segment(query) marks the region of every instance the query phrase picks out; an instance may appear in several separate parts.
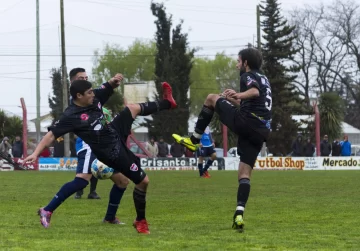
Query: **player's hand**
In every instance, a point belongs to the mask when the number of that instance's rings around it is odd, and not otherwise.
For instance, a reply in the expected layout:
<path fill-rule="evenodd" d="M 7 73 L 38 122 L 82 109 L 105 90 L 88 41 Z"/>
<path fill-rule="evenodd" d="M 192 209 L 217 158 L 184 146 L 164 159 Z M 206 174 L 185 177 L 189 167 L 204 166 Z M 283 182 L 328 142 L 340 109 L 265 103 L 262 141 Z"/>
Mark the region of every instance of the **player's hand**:
<path fill-rule="evenodd" d="M 227 89 L 223 92 L 223 96 L 226 98 L 232 98 L 236 95 L 236 91 L 235 91 L 231 89 Z"/>
<path fill-rule="evenodd" d="M 201 148 L 204 146 L 200 143 L 199 146 Z"/>
<path fill-rule="evenodd" d="M 38 157 L 34 154 L 32 154 L 30 155 L 23 160 L 23 162 L 24 164 L 28 162 L 31 163 L 35 162 L 37 158 Z"/>
<path fill-rule="evenodd" d="M 118 72 L 115 76 L 108 81 L 109 83 L 109 84 L 117 86 L 119 86 L 123 79 L 123 75 L 119 73 Z"/>

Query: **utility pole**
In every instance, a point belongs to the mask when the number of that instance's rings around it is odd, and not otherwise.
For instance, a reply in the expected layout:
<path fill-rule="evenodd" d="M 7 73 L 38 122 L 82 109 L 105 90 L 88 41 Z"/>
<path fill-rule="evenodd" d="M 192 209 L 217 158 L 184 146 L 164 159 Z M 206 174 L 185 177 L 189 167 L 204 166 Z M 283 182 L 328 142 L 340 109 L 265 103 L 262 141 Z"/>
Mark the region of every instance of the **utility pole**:
<path fill-rule="evenodd" d="M 39 20 L 39 0 L 36 0 L 36 115 L 37 113 L 36 122 L 36 138 L 38 143 L 39 143 L 41 138 L 40 121 L 40 99 L 41 101 L 40 92 L 40 41 Z"/>
<path fill-rule="evenodd" d="M 256 13 L 257 21 L 256 19 L 257 25 L 257 49 L 261 50 L 261 37 L 260 22 L 260 5 L 257 5 L 256 9 Z"/>
<path fill-rule="evenodd" d="M 256 8 L 256 15 L 257 33 L 257 49 L 261 51 L 261 37 L 260 14 L 260 5 L 257 5 Z M 266 142 L 264 142 L 262 148 L 260 152 L 261 155 L 259 156 L 263 157 L 267 157 L 268 153 L 267 149 Z"/>
<path fill-rule="evenodd" d="M 68 105 L 68 93 L 67 78 L 66 59 L 65 46 L 65 42 L 64 13 L 64 5 L 63 0 L 60 0 L 60 5 L 61 25 L 61 41 L 62 61 L 62 73 L 63 93 L 63 110 L 65 110 Z M 64 135 L 64 157 L 69 157 L 70 155 L 70 142 L 69 135 L 68 133 Z"/>

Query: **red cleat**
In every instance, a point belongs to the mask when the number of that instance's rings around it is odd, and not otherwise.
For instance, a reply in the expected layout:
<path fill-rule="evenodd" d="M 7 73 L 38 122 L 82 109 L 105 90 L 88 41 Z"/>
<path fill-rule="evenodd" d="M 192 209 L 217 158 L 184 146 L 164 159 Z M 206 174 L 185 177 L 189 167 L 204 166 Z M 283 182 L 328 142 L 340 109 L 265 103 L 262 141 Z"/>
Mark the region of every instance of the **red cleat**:
<path fill-rule="evenodd" d="M 146 234 L 150 234 L 150 233 L 146 219 L 143 219 L 139 221 L 135 220 L 133 224 L 133 225 L 136 229 L 138 232 L 139 233 Z"/>
<path fill-rule="evenodd" d="M 209 171 L 205 171 L 203 175 L 206 176 L 203 178 L 209 178 L 212 176 L 207 172 Z"/>
<path fill-rule="evenodd" d="M 172 90 L 171 86 L 167 82 L 163 82 L 162 84 L 163 92 L 163 98 L 164 100 L 168 100 L 170 102 L 171 106 L 171 108 L 176 108 L 177 106 L 176 102 L 173 97 L 172 94 Z"/>

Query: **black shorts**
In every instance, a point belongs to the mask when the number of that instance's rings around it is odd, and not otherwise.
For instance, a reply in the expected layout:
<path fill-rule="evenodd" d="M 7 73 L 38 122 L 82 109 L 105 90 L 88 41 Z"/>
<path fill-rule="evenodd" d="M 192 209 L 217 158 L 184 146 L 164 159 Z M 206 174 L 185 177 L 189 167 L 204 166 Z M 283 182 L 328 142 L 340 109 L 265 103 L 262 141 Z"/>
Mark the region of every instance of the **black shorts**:
<path fill-rule="evenodd" d="M 141 168 L 140 163 L 140 159 L 133 152 L 128 149 L 126 142 L 128 137 L 131 133 L 132 124 L 134 120 L 129 109 L 130 108 L 125 107 L 125 109 L 116 115 L 112 121 L 111 120 L 110 126 L 117 132 L 119 139 L 118 143 L 111 151 L 109 155 L 110 157 L 111 167 L 119 171 L 127 177 L 136 184 L 138 184 L 146 177 L 146 173 Z"/>
<path fill-rule="evenodd" d="M 215 110 L 219 115 L 220 121 L 224 124 L 235 133 L 238 135 L 237 150 L 240 157 L 240 161 L 247 164 L 253 168 L 256 162 L 257 157 L 260 152 L 264 142 L 266 141 L 267 137 L 260 133 L 254 130 L 257 128 L 253 128 L 251 121 L 242 113 L 241 113 L 239 109 L 223 98 L 219 98 L 216 103 Z"/>
<path fill-rule="evenodd" d="M 210 157 L 213 153 L 217 152 L 215 151 L 213 146 L 209 146 L 211 147 L 203 147 L 199 148 L 197 152 L 197 156 L 206 157 Z"/>

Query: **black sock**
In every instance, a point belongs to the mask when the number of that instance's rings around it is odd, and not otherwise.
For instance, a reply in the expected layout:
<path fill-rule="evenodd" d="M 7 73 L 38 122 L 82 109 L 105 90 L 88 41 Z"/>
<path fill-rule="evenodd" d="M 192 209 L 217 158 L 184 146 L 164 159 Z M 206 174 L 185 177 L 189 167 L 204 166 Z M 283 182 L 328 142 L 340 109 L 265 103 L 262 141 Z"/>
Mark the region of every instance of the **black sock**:
<path fill-rule="evenodd" d="M 84 188 L 88 185 L 88 181 L 84 179 L 75 176 L 74 180 L 63 185 L 56 195 L 54 197 L 46 207 L 44 207 L 44 210 L 52 212 L 55 211 L 56 208 L 60 206 L 60 204 L 64 201 L 70 196 L 76 192 Z"/>
<path fill-rule="evenodd" d="M 213 161 L 214 160 L 209 159 L 208 160 L 205 165 L 204 170 L 204 172 L 208 170 L 208 168 L 212 165 Z"/>
<path fill-rule="evenodd" d="M 191 137 L 191 141 L 196 144 L 200 142 L 201 137 L 204 132 L 206 128 L 210 123 L 212 119 L 214 112 L 215 111 L 211 108 L 205 105 L 203 105 L 202 109 L 198 117 L 195 128 L 195 131 Z"/>
<path fill-rule="evenodd" d="M 90 194 L 96 191 L 97 183 L 98 183 L 98 179 L 96 177 L 92 176 L 90 180 Z"/>
<path fill-rule="evenodd" d="M 237 206 L 234 218 L 238 215 L 243 215 L 245 207 L 246 204 L 249 196 L 250 190 L 250 180 L 247 178 L 243 178 L 239 180 L 239 184 L 237 196 Z"/>
<path fill-rule="evenodd" d="M 143 219 L 145 219 L 146 198 L 146 192 L 140 191 L 139 189 L 135 188 L 134 189 L 133 193 L 133 197 L 135 208 L 137 213 L 137 217 L 136 220 L 139 221 Z"/>
<path fill-rule="evenodd" d="M 171 105 L 169 101 L 167 100 L 163 100 L 159 101 L 149 102 L 143 103 L 139 103 L 141 110 L 140 115 L 145 116 L 158 112 L 164 110 L 170 109 L 171 107 Z"/>
<path fill-rule="evenodd" d="M 203 163 L 199 163 L 198 166 L 200 176 L 202 176 L 203 172 Z"/>
<path fill-rule="evenodd" d="M 110 221 L 114 220 L 116 216 L 116 213 L 118 209 L 121 199 L 126 189 L 127 188 L 120 188 L 116 185 L 114 184 L 110 192 L 108 208 L 106 213 L 105 220 Z"/>

